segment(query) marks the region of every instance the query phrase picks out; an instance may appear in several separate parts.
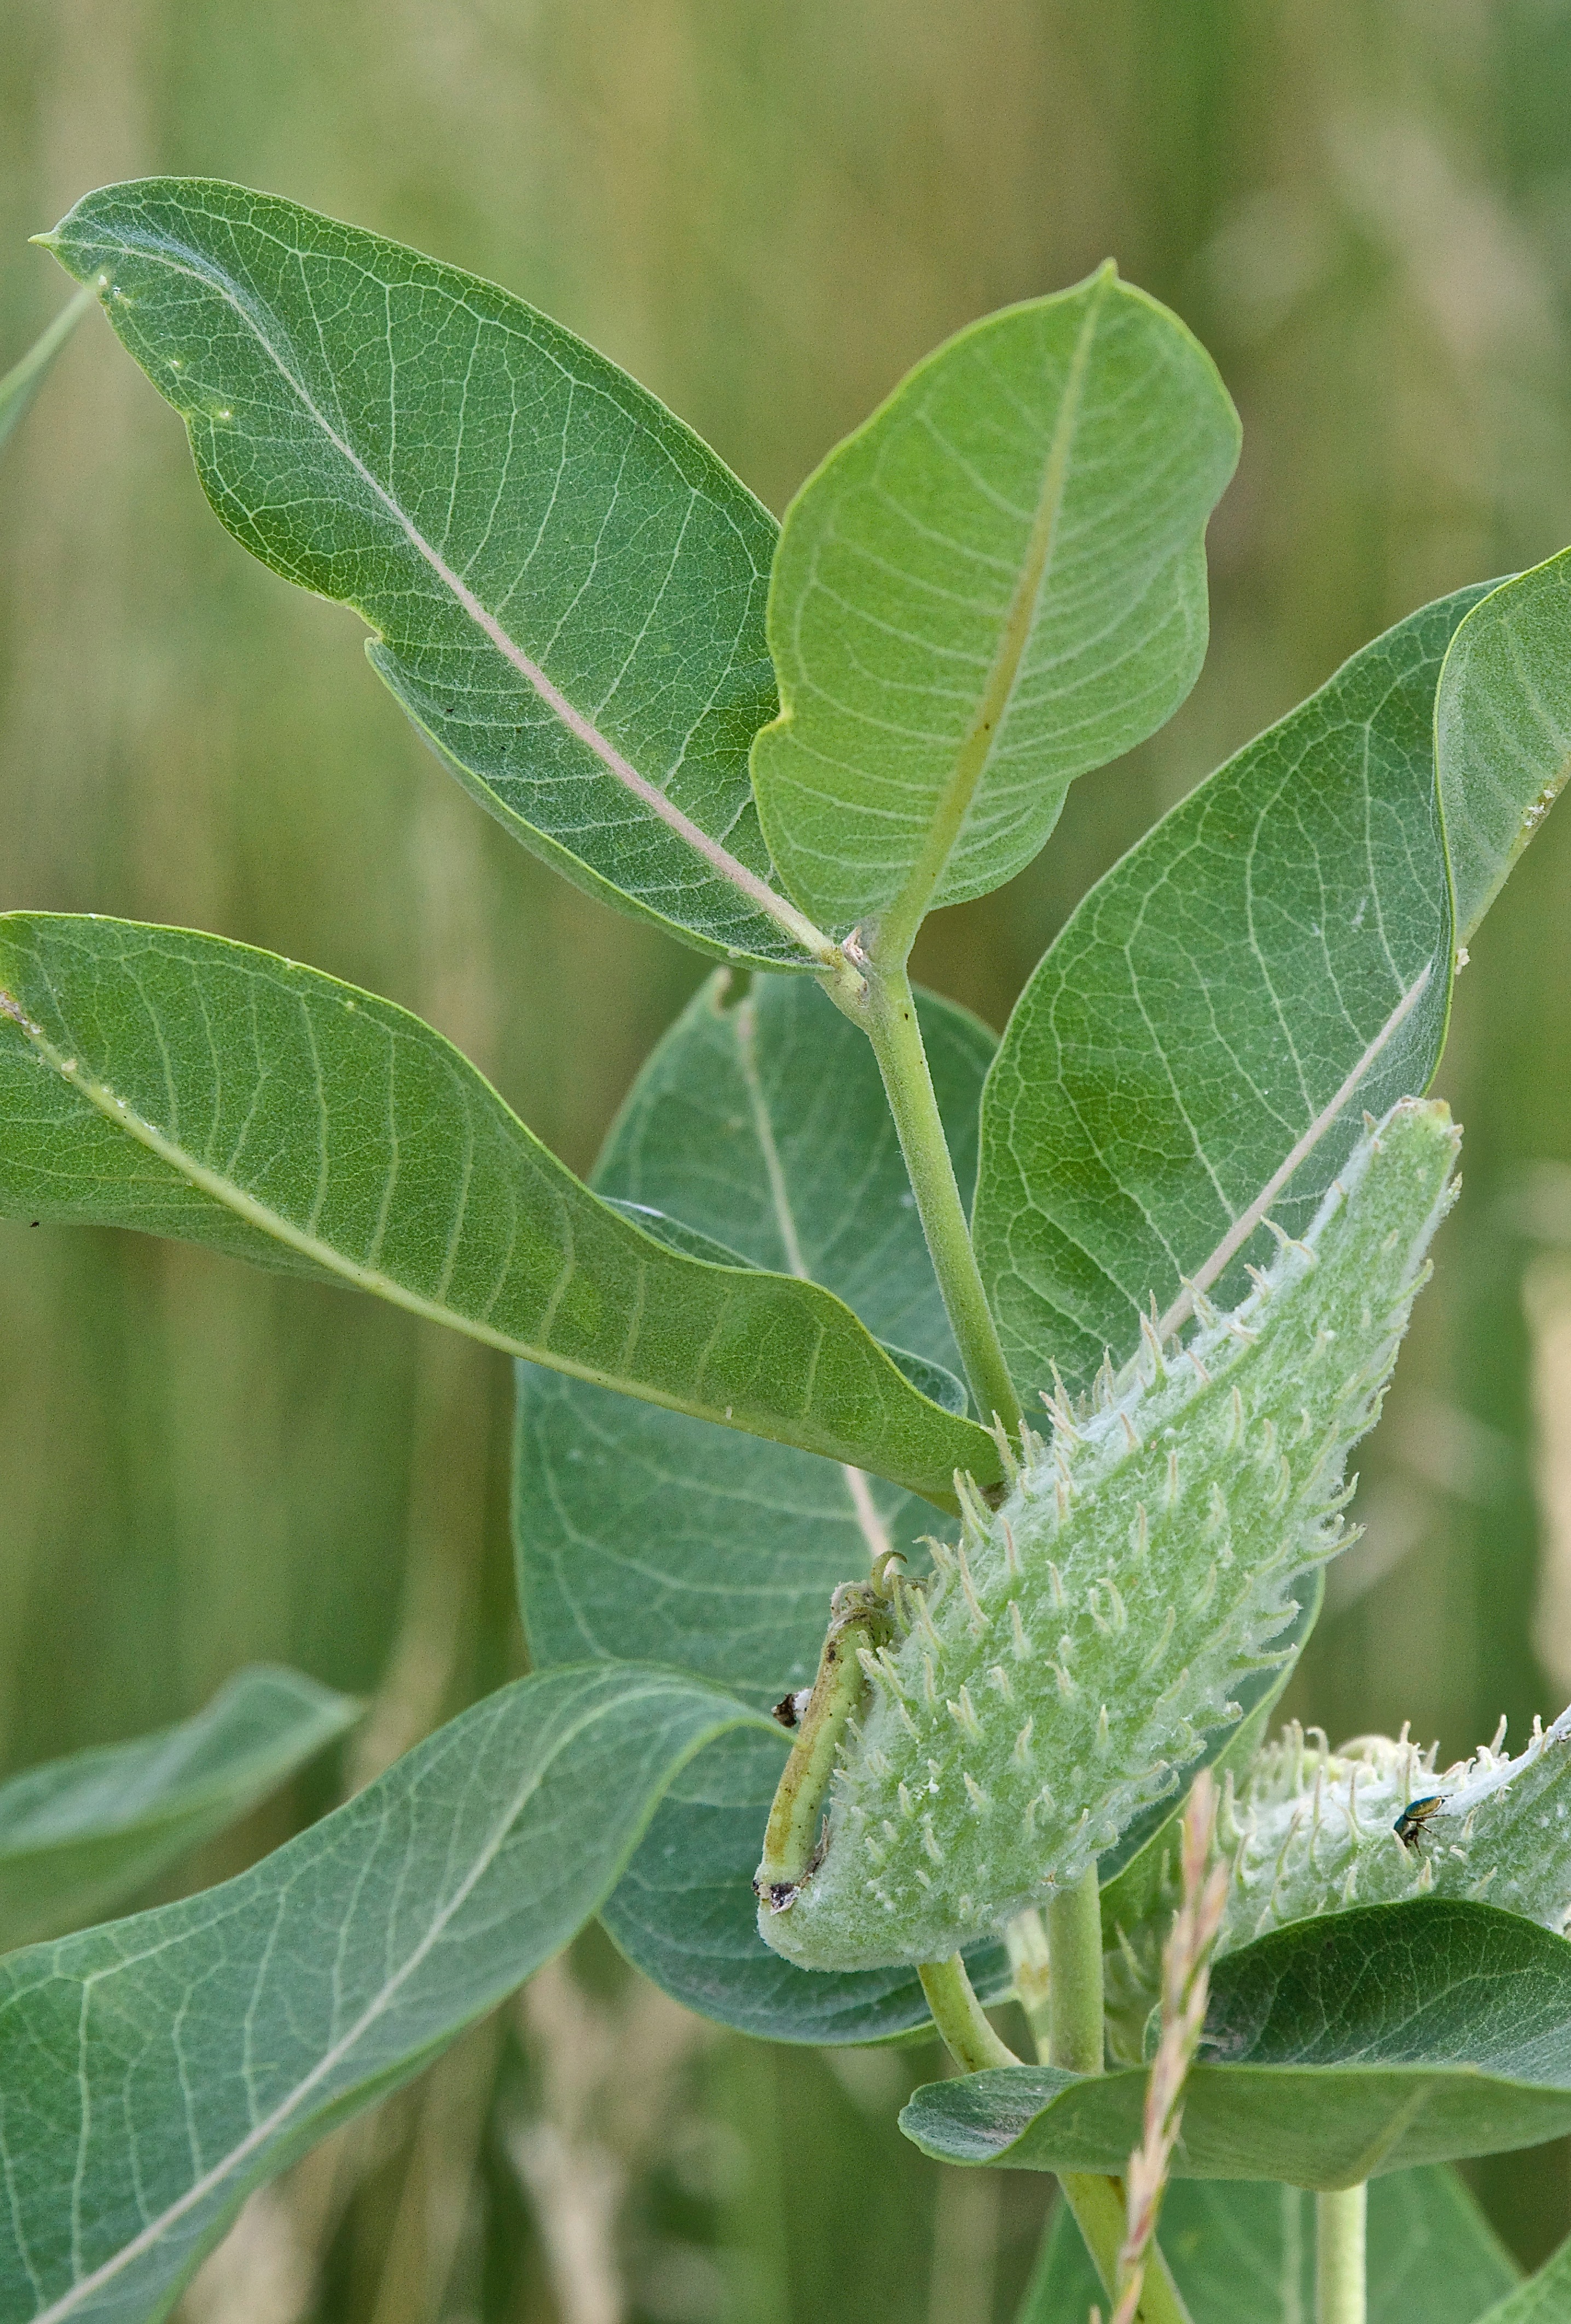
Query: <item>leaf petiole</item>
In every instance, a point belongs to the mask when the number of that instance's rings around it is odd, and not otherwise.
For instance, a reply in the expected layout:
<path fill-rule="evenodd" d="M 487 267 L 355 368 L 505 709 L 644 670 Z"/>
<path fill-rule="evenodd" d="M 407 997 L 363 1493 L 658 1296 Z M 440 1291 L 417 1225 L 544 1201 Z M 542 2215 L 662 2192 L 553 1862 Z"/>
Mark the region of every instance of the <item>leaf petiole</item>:
<path fill-rule="evenodd" d="M 956 2062 L 966 2074 L 1021 2062 L 995 2033 L 980 2006 L 959 1952 L 944 1960 L 919 1965 L 918 1973 L 936 2028 Z"/>

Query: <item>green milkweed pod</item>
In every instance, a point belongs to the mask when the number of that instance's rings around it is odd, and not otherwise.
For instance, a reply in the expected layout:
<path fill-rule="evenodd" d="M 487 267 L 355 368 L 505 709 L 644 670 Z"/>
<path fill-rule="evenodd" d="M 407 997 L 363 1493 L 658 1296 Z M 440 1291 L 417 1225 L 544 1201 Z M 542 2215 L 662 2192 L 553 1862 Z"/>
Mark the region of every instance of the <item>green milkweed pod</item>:
<path fill-rule="evenodd" d="M 1218 1848 L 1230 1859 L 1228 1889 L 1216 1949 L 1219 1957 L 1289 1923 L 1370 1904 L 1396 1904 L 1423 1896 L 1487 1901 L 1562 1934 L 1571 1915 L 1571 1709 L 1545 1730 L 1538 1720 L 1520 1755 L 1503 1754 L 1504 1721 L 1491 1745 L 1443 1771 L 1407 1737 L 1363 1736 L 1331 1751 L 1323 1734 L 1291 1725 L 1260 1752 L 1242 1784 L 1225 1785 L 1217 1827 Z M 1159 1997 L 1161 1950 L 1178 1892 L 1171 1866 L 1137 1927 L 1119 1929 L 1105 1959 L 1109 2032 L 1115 2054 L 1132 2063 L 1141 2060 L 1145 2023 Z"/>
<path fill-rule="evenodd" d="M 788 1762 L 795 1853 L 760 1867 L 760 1930 L 772 1948 L 805 1967 L 840 1970 L 941 1960 L 1078 1878 L 1142 1810 L 1169 1793 L 1208 1732 L 1239 1716 L 1233 1692 L 1245 1674 L 1280 1658 L 1272 1645 L 1293 1615 L 1292 1580 L 1345 1545 L 1345 1459 L 1375 1418 L 1436 1226 L 1448 1206 L 1458 1136 L 1443 1104 L 1407 1100 L 1361 1139 L 1301 1242 L 1279 1235 L 1280 1253 L 1239 1309 L 1224 1316 L 1197 1297 L 1199 1328 L 1181 1352 L 1146 1333 L 1141 1351 L 1116 1379 L 1108 1369 L 1094 1412 L 1077 1416 L 1058 1398 L 1049 1441 L 1022 1435 L 1022 1461 L 1003 1507 L 991 1512 L 960 1480 L 966 1523 L 959 1544 L 938 1547 L 929 1584 L 888 1583 L 889 1641 L 858 1647 L 859 1688 L 836 1664 L 837 1762 L 809 1782 Z"/>

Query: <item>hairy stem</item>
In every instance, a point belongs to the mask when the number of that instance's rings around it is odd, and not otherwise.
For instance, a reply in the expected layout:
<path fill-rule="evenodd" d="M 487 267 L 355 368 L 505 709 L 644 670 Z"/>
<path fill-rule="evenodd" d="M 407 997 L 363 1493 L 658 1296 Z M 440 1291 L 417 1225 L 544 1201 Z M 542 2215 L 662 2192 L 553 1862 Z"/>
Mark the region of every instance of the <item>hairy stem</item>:
<path fill-rule="evenodd" d="M 1071 2072 L 1097 2075 L 1104 2069 L 1104 1972 L 1099 1886 L 1095 1861 L 1074 1888 L 1054 1894 L 1048 1904 L 1046 1917 L 1050 1972 L 1048 2063 Z"/>
<path fill-rule="evenodd" d="M 957 1952 L 946 1960 L 919 1965 L 919 1975 L 936 2027 L 953 2058 L 965 2073 L 975 2072 L 990 2067 L 1018 2065 L 1021 2061 L 995 2033 L 984 2013 L 972 1987 L 961 1955 Z"/>
<path fill-rule="evenodd" d="M 945 1137 L 908 978 L 902 969 L 881 973 L 866 966 L 864 982 L 853 1006 L 831 987 L 831 997 L 868 1033 L 880 1067 L 919 1213 L 947 1314 L 984 1424 L 998 1419 L 1011 1434 L 1018 1434 L 1021 1414 L 977 1268 L 967 1220 Z"/>
<path fill-rule="evenodd" d="M 1361 2183 L 1349 2189 L 1317 2194 L 1317 2324 L 1366 2324 L 1366 2241 L 1367 2183 Z"/>

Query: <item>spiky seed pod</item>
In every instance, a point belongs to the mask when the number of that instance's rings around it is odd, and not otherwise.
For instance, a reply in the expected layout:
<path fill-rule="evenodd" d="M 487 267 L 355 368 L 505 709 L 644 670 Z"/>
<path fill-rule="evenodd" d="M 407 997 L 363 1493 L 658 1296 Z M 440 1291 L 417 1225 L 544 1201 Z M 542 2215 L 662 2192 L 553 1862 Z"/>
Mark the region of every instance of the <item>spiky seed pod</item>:
<path fill-rule="evenodd" d="M 1245 1674 L 1273 1661 L 1273 1643 L 1293 1613 L 1292 1579 L 1341 1547 L 1345 1457 L 1374 1420 L 1435 1227 L 1446 1206 L 1458 1137 L 1443 1105 L 1406 1100 L 1359 1144 L 1302 1242 L 1286 1240 L 1260 1285 L 1233 1314 L 1209 1309 L 1183 1356 L 1157 1361 L 1144 1346 L 1120 1376 L 1107 1369 L 1088 1416 L 1057 1408 L 1048 1445 L 1027 1446 L 1019 1478 L 996 1514 L 966 1495 L 965 1540 L 943 1560 L 888 1664 L 864 1666 L 860 1731 L 847 1728 L 829 1790 L 827 1834 L 810 1870 L 777 1902 L 765 1886 L 759 1923 L 769 1944 L 804 1966 L 838 1970 L 939 1960 L 1080 1875 L 1144 1807 L 1169 1791 L 1206 1731 L 1238 1715 L 1233 1692 Z M 810 1787 L 787 1765 L 799 1821 Z"/>
<path fill-rule="evenodd" d="M 1525 1750 L 1515 1757 L 1501 1752 L 1503 1731 L 1470 1758 L 1437 1773 L 1434 1757 L 1402 1738 L 1362 1737 L 1332 1753 L 1323 1736 L 1291 1726 L 1259 1754 L 1243 1785 L 1225 1794 L 1218 1823 L 1218 1849 L 1229 1861 L 1229 1888 L 1217 1949 L 1219 1957 L 1282 1925 L 1360 1906 L 1428 1895 L 1486 1900 L 1563 1934 L 1571 1917 L 1571 1709 L 1545 1731 L 1537 1721 Z M 1119 1931 L 1119 1945 L 1105 1957 L 1108 2012 L 1115 2053 L 1135 2062 L 1141 2056 L 1144 2024 L 1158 1997 L 1161 1947 L 1178 1890 L 1175 1876 L 1139 1928 Z"/>

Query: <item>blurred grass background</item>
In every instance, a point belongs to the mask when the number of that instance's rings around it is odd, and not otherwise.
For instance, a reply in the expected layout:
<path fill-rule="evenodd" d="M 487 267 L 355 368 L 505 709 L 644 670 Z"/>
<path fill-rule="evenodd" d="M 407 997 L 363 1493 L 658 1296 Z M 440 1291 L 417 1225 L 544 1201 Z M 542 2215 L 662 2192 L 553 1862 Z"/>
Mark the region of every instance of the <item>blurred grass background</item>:
<path fill-rule="evenodd" d="M 995 305 L 1073 281 L 1105 255 L 1184 314 L 1217 356 L 1246 424 L 1243 467 L 1212 528 L 1214 650 L 1190 704 L 1136 757 L 1080 784 L 1048 855 L 1001 895 L 931 925 L 920 970 L 995 1023 L 1082 890 L 1174 797 L 1382 627 L 1441 591 L 1536 560 L 1571 540 L 1571 9 L 1560 0 L 865 0 L 851 10 L 818 0 L 8 0 L 0 17 L 0 368 L 64 301 L 62 278 L 26 241 L 95 183 L 163 169 L 253 181 L 493 275 L 578 328 L 669 399 L 777 510 L 818 456 L 940 337 Z M 582 1168 L 641 1056 L 702 973 L 698 960 L 583 899 L 519 852 L 427 759 L 359 653 L 357 623 L 266 576 L 206 512 L 175 420 L 90 316 L 0 471 L 0 902 L 165 918 L 273 945 L 416 1007 L 467 1047 L 554 1148 Z M 349 1768 L 319 1769 L 188 1870 L 191 1883 L 231 1872 L 521 1662 L 506 1540 L 507 1367 L 391 1311 L 134 1238 L 0 1228 L 0 1770 L 152 1726 L 196 1707 L 242 1661 L 274 1655 L 375 1699 Z M 1011 2314 L 1042 2216 L 1042 2187 L 937 2172 L 897 2136 L 892 2108 L 931 2053 L 793 2054 L 716 2036 L 633 1983 L 593 1937 L 430 2074 L 258 2201 L 185 2302 L 189 2324 L 814 2324 L 829 2314 L 969 2324 Z M 1364 1478 L 1365 1542 L 1342 1565 L 1290 1706 L 1338 1735 L 1411 1720 L 1451 1757 L 1571 1689 L 1571 808 L 1560 808 L 1490 919 L 1461 985 L 1443 1087 L 1469 1129 L 1465 1190 Z M 1525 2257 L 1541 2255 L 1571 2218 L 1571 2165 L 1557 2146 L 1479 2172 L 1496 2222 Z"/>

